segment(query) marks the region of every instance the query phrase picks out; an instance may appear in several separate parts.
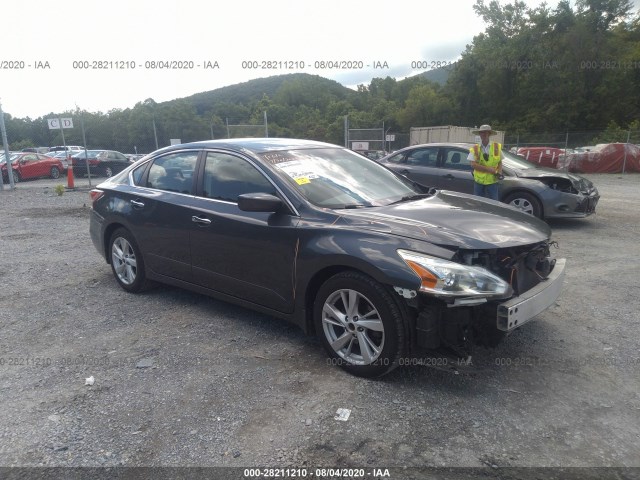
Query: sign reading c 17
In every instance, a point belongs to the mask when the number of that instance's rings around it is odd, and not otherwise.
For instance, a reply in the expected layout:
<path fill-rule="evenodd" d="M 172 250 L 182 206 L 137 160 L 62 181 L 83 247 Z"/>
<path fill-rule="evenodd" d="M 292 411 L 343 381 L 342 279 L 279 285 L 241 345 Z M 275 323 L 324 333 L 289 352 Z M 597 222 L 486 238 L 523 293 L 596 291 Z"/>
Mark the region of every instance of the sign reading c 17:
<path fill-rule="evenodd" d="M 52 119 L 47 119 L 49 129 L 69 128 L 73 128 L 73 123 L 72 118 L 50 118 Z"/>

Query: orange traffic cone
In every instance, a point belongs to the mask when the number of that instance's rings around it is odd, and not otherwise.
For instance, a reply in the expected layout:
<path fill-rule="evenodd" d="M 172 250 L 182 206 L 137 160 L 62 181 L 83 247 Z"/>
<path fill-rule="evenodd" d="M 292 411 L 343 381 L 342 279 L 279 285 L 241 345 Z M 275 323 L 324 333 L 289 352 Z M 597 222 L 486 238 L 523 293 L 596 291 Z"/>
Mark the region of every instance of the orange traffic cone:
<path fill-rule="evenodd" d="M 74 180 L 73 169 L 71 164 L 70 163 L 67 169 L 67 183 L 68 181 L 67 188 L 69 189 L 73 189 L 75 188 L 74 184 Z"/>

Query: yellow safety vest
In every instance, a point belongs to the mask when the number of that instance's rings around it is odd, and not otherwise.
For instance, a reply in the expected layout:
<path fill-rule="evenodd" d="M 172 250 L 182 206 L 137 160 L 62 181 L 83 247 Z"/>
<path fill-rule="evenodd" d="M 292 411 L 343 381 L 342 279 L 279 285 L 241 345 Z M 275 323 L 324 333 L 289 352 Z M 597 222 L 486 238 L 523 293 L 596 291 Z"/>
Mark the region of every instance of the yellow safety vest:
<path fill-rule="evenodd" d="M 475 161 L 481 165 L 496 168 L 501 160 L 501 144 L 493 141 L 489 149 L 489 156 L 488 160 L 484 160 L 481 149 L 479 144 L 474 145 L 469 151 L 474 155 Z M 474 180 L 478 183 L 485 185 L 489 185 L 497 182 L 497 176 L 490 173 L 481 172 L 474 170 L 473 172 Z"/>

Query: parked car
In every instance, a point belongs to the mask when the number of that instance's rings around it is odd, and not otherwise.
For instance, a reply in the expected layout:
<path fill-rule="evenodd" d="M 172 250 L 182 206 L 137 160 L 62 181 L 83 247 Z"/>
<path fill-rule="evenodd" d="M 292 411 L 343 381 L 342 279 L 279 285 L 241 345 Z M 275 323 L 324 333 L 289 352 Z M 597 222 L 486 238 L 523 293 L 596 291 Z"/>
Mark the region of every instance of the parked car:
<path fill-rule="evenodd" d="M 87 150 L 86 152 L 83 150 L 71 157 L 74 175 L 79 176 L 88 175 L 87 162 L 89 171 L 92 175 L 109 177 L 123 170 L 131 164 L 125 155 L 119 152 L 110 150 Z"/>
<path fill-rule="evenodd" d="M 575 217 L 579 218 L 586 217 L 594 213 L 600 197 L 597 189 L 590 180 L 578 175 L 541 167 L 503 149 L 503 179 L 500 186 L 500 200 L 504 202 L 542 219 Z M 472 144 L 444 143 L 434 143 L 407 147 L 383 158 L 380 162 L 395 171 L 425 186 L 465 193 L 473 193 L 473 180 L 471 166 L 467 158 Z"/>
<path fill-rule="evenodd" d="M 0 164 L 3 163 L 5 163 L 5 153 L 4 151 L 0 151 Z M 22 153 L 21 152 L 11 151 L 9 151 L 9 155 L 11 156 L 18 153 Z"/>
<path fill-rule="evenodd" d="M 49 152 L 72 151 L 77 151 L 84 150 L 84 147 L 80 146 L 72 145 L 68 145 L 66 146 L 57 146 L 51 147 L 49 148 Z"/>
<path fill-rule="evenodd" d="M 371 159 L 376 160 L 383 158 L 388 153 L 383 150 L 354 150 L 358 153 L 367 157 Z"/>
<path fill-rule="evenodd" d="M 144 157 L 144 154 L 125 154 L 125 156 L 128 160 L 130 163 L 134 163 L 140 159 Z"/>
<path fill-rule="evenodd" d="M 457 355 L 468 355 L 474 344 L 493 345 L 554 303 L 561 292 L 565 260 L 550 257 L 551 231 L 547 224 L 516 209 L 494 201 L 455 192 L 429 191 L 374 161 L 339 146 L 314 141 L 270 138 L 217 140 L 177 145 L 158 150 L 91 190 L 90 236 L 97 250 L 111 266 L 116 282 L 127 292 L 140 292 L 153 280 L 189 289 L 289 320 L 308 332 L 318 335 L 332 362 L 354 374 L 369 377 L 383 375 L 423 349 L 449 348 Z"/>
<path fill-rule="evenodd" d="M 29 152 L 14 153 L 10 158 L 14 182 L 16 183 L 22 180 L 44 177 L 49 177 L 54 179 L 59 178 L 60 174 L 63 170 L 63 166 L 59 160 L 48 156 Z M 4 182 L 8 182 L 8 174 L 6 162 L 2 163 L 2 177 Z"/>
<path fill-rule="evenodd" d="M 28 152 L 44 154 L 46 155 L 49 151 L 49 147 L 27 147 L 22 149 L 22 152 Z"/>
<path fill-rule="evenodd" d="M 77 154 L 81 152 L 80 150 L 73 150 L 69 151 L 63 151 L 53 152 L 49 155 L 53 158 L 57 158 L 62 163 L 65 173 L 68 167 L 69 157 L 70 157 Z"/>

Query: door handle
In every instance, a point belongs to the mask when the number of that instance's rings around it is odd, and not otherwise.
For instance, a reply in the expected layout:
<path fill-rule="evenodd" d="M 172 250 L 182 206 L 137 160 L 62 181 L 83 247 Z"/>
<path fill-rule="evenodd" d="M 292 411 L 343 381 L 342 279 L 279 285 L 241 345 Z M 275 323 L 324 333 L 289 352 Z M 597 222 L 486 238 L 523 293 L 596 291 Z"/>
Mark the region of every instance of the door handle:
<path fill-rule="evenodd" d="M 196 216 L 192 216 L 192 221 L 200 225 L 209 225 L 211 224 L 211 220 L 209 219 Z"/>
<path fill-rule="evenodd" d="M 133 206 L 135 208 L 142 208 L 146 205 L 144 203 L 136 200 L 130 200 L 130 202 Z"/>

